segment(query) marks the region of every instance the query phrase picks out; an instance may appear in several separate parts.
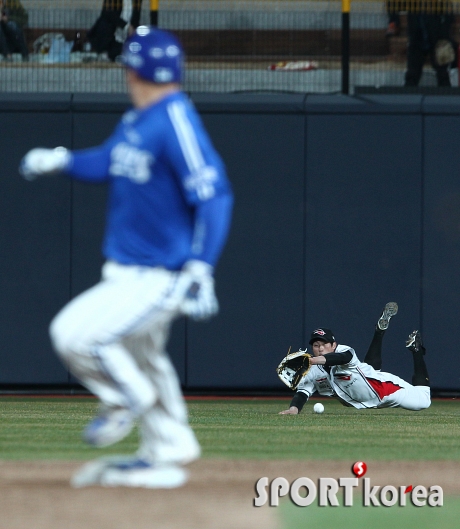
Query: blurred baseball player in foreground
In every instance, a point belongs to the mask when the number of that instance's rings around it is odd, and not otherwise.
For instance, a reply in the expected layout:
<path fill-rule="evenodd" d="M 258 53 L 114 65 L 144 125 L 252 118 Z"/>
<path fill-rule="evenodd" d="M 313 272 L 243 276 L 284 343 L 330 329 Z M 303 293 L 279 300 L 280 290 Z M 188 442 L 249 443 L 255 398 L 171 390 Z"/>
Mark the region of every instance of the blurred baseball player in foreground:
<path fill-rule="evenodd" d="M 410 410 L 420 410 L 428 408 L 431 403 L 428 372 L 424 360 L 425 351 L 419 331 L 411 332 L 405 346 L 412 352 L 414 364 L 414 374 L 411 384 L 390 373 L 381 371 L 382 362 L 381 358 L 383 337 L 392 316 L 396 315 L 398 308 L 397 303 L 391 302 L 386 304 L 382 314 L 377 323 L 372 341 L 363 362 L 359 361 L 354 350 L 349 346 L 338 344 L 331 330 L 324 328 L 319 328 L 312 332 L 310 343 L 314 356 L 307 359 L 311 367 L 296 385 L 296 392 L 290 404 L 290 408 L 279 413 L 282 414 L 298 414 L 309 398 L 315 391 L 322 395 L 335 397 L 345 405 L 360 409 L 369 408 L 401 407 Z M 280 378 L 286 383 L 291 380 L 281 363 L 279 369 Z"/>
<path fill-rule="evenodd" d="M 76 377 L 101 400 L 99 415 L 87 426 L 83 436 L 89 444 L 99 447 L 111 445 L 128 435 L 138 420 L 140 429 L 140 448 L 134 456 L 99 459 L 84 466 L 72 479 L 73 486 L 93 485 L 168 488 L 180 486 L 187 481 L 187 472 L 182 466 L 200 457 L 200 447 L 188 423 L 187 412 L 175 371 L 165 351 L 170 325 L 175 318 L 185 315 L 197 320 L 209 318 L 219 311 L 214 289 L 213 270 L 223 248 L 229 229 L 233 198 L 223 163 L 214 148 L 195 109 L 180 88 L 183 57 L 181 45 L 171 33 L 141 25 L 125 43 L 122 58 L 126 71 L 127 83 L 134 108 L 126 113 L 112 135 L 100 147 L 71 152 L 63 148 L 31 150 L 22 161 L 20 171 L 26 179 L 62 172 L 76 179 L 91 182 L 109 182 L 110 192 L 103 252 L 106 258 L 101 282 L 69 303 L 51 323 L 50 334 L 55 350 Z"/>

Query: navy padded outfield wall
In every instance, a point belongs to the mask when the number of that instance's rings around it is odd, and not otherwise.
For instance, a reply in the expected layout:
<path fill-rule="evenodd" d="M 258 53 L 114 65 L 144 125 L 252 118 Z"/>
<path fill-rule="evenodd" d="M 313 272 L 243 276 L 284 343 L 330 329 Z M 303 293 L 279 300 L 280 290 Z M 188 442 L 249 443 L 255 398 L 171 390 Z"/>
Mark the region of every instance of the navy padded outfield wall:
<path fill-rule="evenodd" d="M 460 192 L 459 173 L 460 104 L 455 97 L 410 95 L 338 96 L 248 94 L 190 94 L 227 166 L 236 197 L 232 232 L 216 272 L 216 287 L 221 307 L 220 315 L 207 323 L 175 322 L 169 350 L 185 390 L 248 391 L 287 390 L 277 378 L 275 367 L 288 350 L 307 346 L 309 334 L 317 325 L 333 328 L 339 342 L 353 346 L 362 360 L 378 317 L 386 301 L 398 301 L 400 309 L 384 339 L 383 368 L 410 380 L 412 373 L 411 357 L 403 345 L 411 330 L 421 329 L 428 351 L 427 360 L 434 389 L 460 391 L 460 360 L 454 346 L 460 311 Z M 129 104 L 126 96 L 81 94 L 1 94 L 0 107 L 3 135 L 0 147 L 0 215 L 0 309 L 2 324 L 0 355 L 0 385 L 70 386 L 76 382 L 53 355 L 47 332 L 50 319 L 71 298 L 98 281 L 102 262 L 101 248 L 107 188 L 72 182 L 65 178 L 48 178 L 30 184 L 19 177 L 17 167 L 22 155 L 33 146 L 84 148 L 104 140 Z"/>

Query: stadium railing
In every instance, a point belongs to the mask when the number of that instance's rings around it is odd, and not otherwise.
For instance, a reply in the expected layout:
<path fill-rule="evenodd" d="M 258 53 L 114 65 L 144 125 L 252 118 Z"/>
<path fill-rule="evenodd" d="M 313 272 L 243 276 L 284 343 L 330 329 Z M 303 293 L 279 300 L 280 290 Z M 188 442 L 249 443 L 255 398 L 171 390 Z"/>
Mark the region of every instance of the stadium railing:
<path fill-rule="evenodd" d="M 156 22 L 158 26 L 175 32 L 183 43 L 187 57 L 187 68 L 184 84 L 185 90 L 193 92 L 230 92 L 257 91 L 319 93 L 354 92 L 356 87 L 374 87 L 403 86 L 407 55 L 407 15 L 416 12 L 439 12 L 440 1 L 364 0 L 349 1 L 317 0 L 143 0 L 141 4 L 140 24 Z M 22 29 L 28 51 L 27 60 L 17 51 L 7 56 L 0 55 L 0 92 L 125 92 L 124 74 L 117 60 L 110 60 L 106 52 L 96 53 L 86 37 L 101 11 L 104 0 L 3 0 L 12 9 L 19 3 L 27 13 L 26 22 L 22 21 Z M 452 87 L 458 87 L 457 49 L 459 16 L 457 3 L 448 3 L 453 19 L 451 38 L 456 54 L 449 71 Z M 420 85 L 436 86 L 435 72 L 427 62 Z M 349 5 L 348 49 L 344 51 L 343 12 Z M 390 14 L 398 12 L 398 25 L 394 34 L 389 31 Z M 124 0 L 105 0 L 119 8 Z"/>

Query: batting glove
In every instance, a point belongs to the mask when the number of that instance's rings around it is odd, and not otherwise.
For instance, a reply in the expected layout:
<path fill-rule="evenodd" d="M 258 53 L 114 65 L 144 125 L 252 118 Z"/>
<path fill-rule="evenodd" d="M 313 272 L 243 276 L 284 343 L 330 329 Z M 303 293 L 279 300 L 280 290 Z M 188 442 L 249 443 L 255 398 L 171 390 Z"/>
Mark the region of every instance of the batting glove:
<path fill-rule="evenodd" d="M 27 180 L 31 181 L 43 175 L 51 175 L 63 171 L 69 164 L 71 157 L 70 151 L 63 147 L 58 147 L 54 149 L 37 148 L 33 149 L 26 154 L 22 160 L 19 169 L 20 174 Z"/>
<path fill-rule="evenodd" d="M 213 267 L 205 262 L 197 260 L 190 260 L 183 266 L 183 274 L 187 276 L 190 282 L 185 294 L 185 297 L 182 304 L 182 311 L 185 315 L 190 317 L 195 320 L 205 320 L 217 314 L 219 309 L 218 301 L 215 294 L 214 288 Z"/>

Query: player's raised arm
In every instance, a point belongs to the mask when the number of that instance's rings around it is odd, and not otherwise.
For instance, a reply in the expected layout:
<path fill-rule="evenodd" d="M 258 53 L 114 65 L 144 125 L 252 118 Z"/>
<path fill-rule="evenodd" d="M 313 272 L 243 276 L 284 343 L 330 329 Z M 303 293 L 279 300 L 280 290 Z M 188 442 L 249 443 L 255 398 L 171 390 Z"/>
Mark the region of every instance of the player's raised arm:
<path fill-rule="evenodd" d="M 19 171 L 25 179 L 31 181 L 43 176 L 50 176 L 60 173 L 65 173 L 79 180 L 94 182 L 101 182 L 107 180 L 109 176 L 110 154 L 110 148 L 111 146 L 110 141 L 98 147 L 76 151 L 72 151 L 62 147 L 58 147 L 53 149 L 39 148 L 33 149 L 26 154 L 22 160 L 20 166 Z"/>
<path fill-rule="evenodd" d="M 58 147 L 54 149 L 38 148 L 32 149 L 25 155 L 21 161 L 19 169 L 20 174 L 27 180 L 31 181 L 34 180 L 40 176 L 52 175 L 66 170 L 71 162 L 71 154 L 69 150 L 63 147 Z"/>

